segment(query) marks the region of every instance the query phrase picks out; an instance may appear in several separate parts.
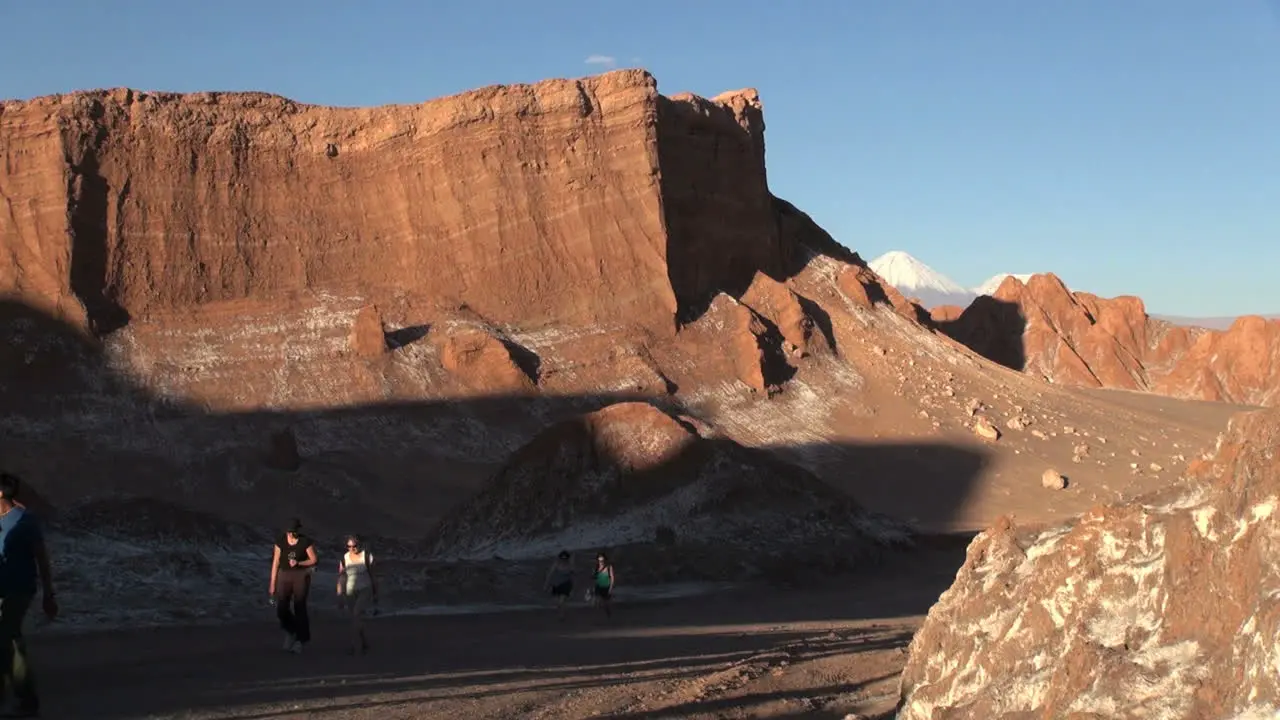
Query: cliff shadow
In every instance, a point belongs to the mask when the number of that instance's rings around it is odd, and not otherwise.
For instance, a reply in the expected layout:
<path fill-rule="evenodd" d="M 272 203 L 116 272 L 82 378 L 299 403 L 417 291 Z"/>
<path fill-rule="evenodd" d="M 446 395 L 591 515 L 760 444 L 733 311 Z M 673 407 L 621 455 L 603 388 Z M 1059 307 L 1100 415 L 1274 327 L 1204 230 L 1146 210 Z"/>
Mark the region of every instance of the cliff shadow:
<path fill-rule="evenodd" d="M 1 463 L 21 476 L 69 521 L 60 528 L 95 533 L 96 542 L 124 539 L 130 546 L 164 548 L 149 571 L 162 578 L 169 557 L 229 545 L 240 553 L 260 542 L 265 564 L 271 538 L 286 518 L 300 516 L 328 559 L 337 554 L 343 532 L 360 532 L 392 556 L 411 549 L 440 518 L 456 513 L 481 491 L 497 468 L 550 424 L 622 401 L 645 400 L 673 412 L 687 410 L 678 399 L 607 393 L 567 396 L 454 398 L 293 411 L 213 412 L 140 386 L 113 366 L 98 340 L 21 302 L 1 301 L 0 310 Z M 699 667 L 696 657 L 711 650 L 730 652 L 743 635 L 728 624 L 846 621 L 920 614 L 934 602 L 963 560 L 963 544 L 953 543 L 939 556 L 923 537 L 913 546 L 842 558 L 840 545 L 828 544 L 830 553 L 782 556 L 768 580 L 788 588 L 767 604 L 748 597 L 728 611 L 721 602 L 637 605 L 633 628 L 651 627 L 650 634 L 598 643 L 554 633 L 523 638 L 520 652 L 476 655 L 461 646 L 502 627 L 510 613 L 464 620 L 403 617 L 394 621 L 397 632 L 380 640 L 377 674 L 388 687 L 455 683 L 456 672 L 472 673 L 475 685 L 526 671 L 560 678 L 568 655 L 544 652 L 546 645 L 596 649 L 601 665 L 670 663 L 676 668 Z M 254 646 L 273 622 L 265 616 L 259 625 L 242 630 L 174 630 L 181 638 L 166 641 L 168 631 L 68 638 L 77 648 L 102 642 L 104 660 L 89 661 L 89 653 L 68 651 L 45 671 L 51 709 L 105 718 L 167 713 L 239 703 L 289 701 L 322 691 L 342 697 L 340 677 L 350 671 L 340 658 L 284 667 Z M 925 497 L 941 525 L 966 502 L 988 461 L 982 451 L 941 443 L 816 443 L 743 449 L 736 458 L 784 468 L 773 475 L 814 478 L 830 492 L 873 511 L 912 505 Z M 753 499 L 775 509 L 795 491 L 775 488 L 766 481 L 730 493 L 705 511 L 713 516 Z M 698 555 L 639 553 L 619 541 L 618 567 L 632 583 L 645 577 L 644 562 L 698 564 Z M 67 573 L 62 592 L 67 613 L 85 601 L 113 603 L 106 585 Z M 282 470 L 266 459 L 286 427 L 297 459 Z M 425 637 L 459 626 L 448 652 L 420 653 Z M 344 631 L 321 616 L 317 623 L 335 655 Z M 655 484 L 698 457 L 680 454 L 650 477 Z M 161 675 L 175 683 L 163 693 L 146 692 Z M 850 603 L 843 577 L 859 585 L 860 600 Z M 261 531 L 251 538 L 224 529 L 246 525 Z M 523 597 L 496 591 L 491 600 L 499 603 Z M 616 545 L 608 536 L 592 539 L 590 547 Z M 268 674 L 282 681 L 265 688 L 259 681 Z M 717 565 L 706 565 L 707 580 L 717 580 Z M 637 508 L 633 497 L 611 500 Z M 761 558 L 744 554 L 739 563 L 755 563 Z M 604 671 L 599 682 L 622 682 Z M 695 639 L 679 628 L 701 628 Z"/>
<path fill-rule="evenodd" d="M 100 340 L 40 310 L 11 299 L 0 301 L 0 447 L 0 462 L 31 479 L 33 485 L 59 507 L 124 496 L 152 498 L 218 516 L 228 496 L 254 502 L 227 519 L 276 526 L 285 515 L 311 512 L 349 524 L 341 509 L 363 504 L 367 510 L 408 501 L 407 516 L 422 518 L 413 532 L 425 533 L 431 522 L 480 489 L 486 477 L 549 425 L 617 403 L 637 401 L 651 404 L 671 416 L 699 416 L 677 396 L 659 396 L 630 392 L 565 395 L 506 395 L 383 402 L 320 409 L 215 412 L 189 401 L 142 387 L 112 364 Z M 878 444 L 819 442 L 757 449 L 815 474 L 818 478 L 858 499 L 860 493 L 890 493 L 903 484 L 905 468 L 914 481 L 901 495 L 909 500 L 925 496 L 943 508 L 961 506 L 988 463 L 979 450 L 940 443 Z M 455 497 L 443 498 L 431 487 L 437 480 L 466 475 Z M 384 514 L 373 512 L 367 526 Z M 933 514 L 945 523 L 945 510 Z"/>
<path fill-rule="evenodd" d="M 1027 367 L 1027 357 L 1024 338 L 1027 322 L 1018 303 L 1000 300 L 987 295 L 977 297 L 956 319 L 938 321 L 922 318 L 923 322 L 964 345 L 976 353 L 1010 369 L 1021 372 Z"/>

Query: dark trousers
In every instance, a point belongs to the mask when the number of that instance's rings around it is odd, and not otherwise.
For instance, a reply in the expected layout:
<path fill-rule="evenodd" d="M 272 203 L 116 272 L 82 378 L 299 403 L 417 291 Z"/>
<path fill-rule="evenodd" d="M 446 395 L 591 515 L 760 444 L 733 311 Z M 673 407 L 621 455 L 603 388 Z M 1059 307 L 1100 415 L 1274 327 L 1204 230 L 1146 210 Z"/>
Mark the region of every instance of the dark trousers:
<path fill-rule="evenodd" d="M 29 594 L 10 595 L 0 598 L 0 679 L 3 683 L 5 693 L 12 692 L 22 710 L 37 711 L 39 704 L 34 677 L 29 662 L 29 656 L 22 633 L 23 622 L 34 596 Z"/>
<path fill-rule="evenodd" d="M 311 640 L 307 603 L 307 599 L 312 575 L 307 570 L 289 569 L 278 570 L 275 596 L 278 618 L 282 629 L 292 634 L 303 644 Z"/>

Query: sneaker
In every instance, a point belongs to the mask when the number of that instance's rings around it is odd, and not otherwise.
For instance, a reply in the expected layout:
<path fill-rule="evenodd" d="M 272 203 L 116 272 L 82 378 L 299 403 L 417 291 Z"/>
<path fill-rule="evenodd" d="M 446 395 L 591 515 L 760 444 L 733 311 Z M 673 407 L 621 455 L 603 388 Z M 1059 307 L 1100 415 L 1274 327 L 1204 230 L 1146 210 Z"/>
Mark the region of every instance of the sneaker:
<path fill-rule="evenodd" d="M 290 650 L 293 654 L 301 654 L 303 650 L 303 643 L 295 640 Z"/>
<path fill-rule="evenodd" d="M 296 636 L 292 633 L 285 633 L 285 637 L 282 649 L 288 652 L 293 652 L 298 643 Z"/>

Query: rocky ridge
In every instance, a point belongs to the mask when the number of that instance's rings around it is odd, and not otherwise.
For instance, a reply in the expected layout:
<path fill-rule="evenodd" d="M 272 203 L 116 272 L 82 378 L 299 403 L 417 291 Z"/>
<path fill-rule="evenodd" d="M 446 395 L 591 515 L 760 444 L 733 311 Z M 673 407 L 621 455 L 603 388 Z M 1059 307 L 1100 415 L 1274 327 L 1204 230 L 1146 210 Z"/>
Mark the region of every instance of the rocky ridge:
<path fill-rule="evenodd" d="M 1280 402 L 1280 322 L 1253 316 L 1239 317 L 1227 330 L 1219 331 L 1177 325 L 1148 316 L 1141 299 L 1129 296 L 1106 298 L 1069 289 L 1053 274 L 1037 274 L 1024 282 L 1008 276 L 991 296 L 978 297 L 968 308 L 944 307 L 933 309 L 932 321 L 948 335 L 1000 363 L 1056 384 L 1151 392 L 1176 397 L 1258 406 L 1273 406 Z"/>

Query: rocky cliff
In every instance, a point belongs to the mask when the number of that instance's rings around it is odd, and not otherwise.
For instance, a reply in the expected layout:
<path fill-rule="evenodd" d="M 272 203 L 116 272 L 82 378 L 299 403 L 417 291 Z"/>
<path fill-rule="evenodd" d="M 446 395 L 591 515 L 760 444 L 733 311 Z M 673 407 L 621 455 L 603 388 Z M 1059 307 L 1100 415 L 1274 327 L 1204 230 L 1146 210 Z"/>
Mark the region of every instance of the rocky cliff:
<path fill-rule="evenodd" d="M 1024 531 L 1005 522 L 976 537 L 952 587 L 942 595 L 913 641 L 901 686 L 900 720 L 944 720 L 948 718 L 1271 718 L 1280 712 L 1280 683 L 1274 669 L 1280 661 L 1280 577 L 1274 557 L 1280 548 L 1280 521 L 1275 512 L 1280 499 L 1280 411 L 1270 410 L 1236 416 L 1210 459 L 1197 462 L 1181 484 L 1127 504 L 1097 508 L 1069 526 Z"/>
<path fill-rule="evenodd" d="M 1180 326 L 1148 316 L 1141 300 L 1135 297 L 1102 298 L 1085 292 L 1072 292 L 1053 274 L 1038 274 L 1023 282 L 1009 276 L 991 297 L 983 296 L 963 311 L 950 307 L 936 308 L 932 314 L 934 322 L 950 336 L 997 362 L 1058 384 L 1147 391 L 1178 397 L 1259 406 L 1280 405 L 1280 322 L 1244 316 L 1223 332 Z"/>
<path fill-rule="evenodd" d="M 300 473 L 318 487 L 362 487 L 354 458 L 384 447 L 398 469 L 443 451 L 462 465 L 495 463 L 547 423 L 628 396 L 682 395 L 684 403 L 774 394 L 808 363 L 814 381 L 833 376 L 813 364 L 834 361 L 836 332 L 848 332 L 852 312 L 892 301 L 879 279 L 796 208 L 770 194 L 765 171 L 763 108 L 754 90 L 712 97 L 659 95 L 654 78 L 643 71 L 620 71 L 587 78 L 485 88 L 416 105 L 353 109 L 316 107 L 261 93 L 145 93 L 123 88 L 0 103 L 0 279 L 6 463 L 39 475 L 102 476 L 50 489 L 60 505 L 100 493 L 136 492 L 189 502 L 229 486 L 277 500 L 291 495 L 272 473 Z M 293 448 L 284 458 L 267 437 Z"/>

